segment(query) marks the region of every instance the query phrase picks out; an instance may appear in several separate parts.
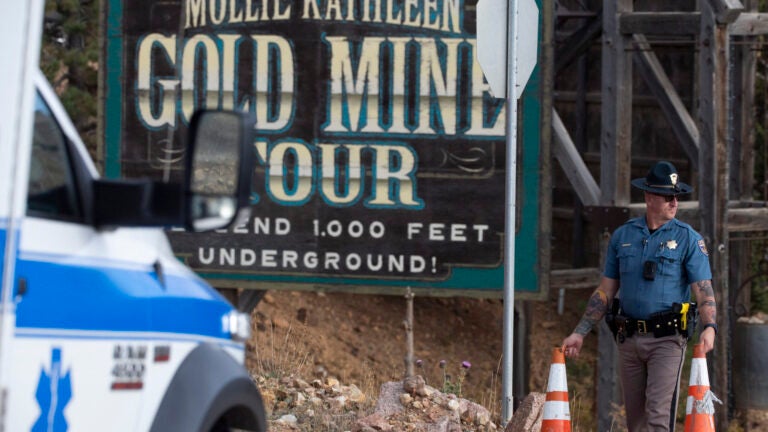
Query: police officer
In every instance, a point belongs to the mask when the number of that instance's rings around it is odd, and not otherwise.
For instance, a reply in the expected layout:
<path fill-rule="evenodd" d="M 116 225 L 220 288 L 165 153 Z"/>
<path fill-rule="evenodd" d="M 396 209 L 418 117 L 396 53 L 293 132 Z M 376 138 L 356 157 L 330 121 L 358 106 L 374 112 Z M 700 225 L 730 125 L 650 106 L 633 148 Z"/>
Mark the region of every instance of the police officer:
<path fill-rule="evenodd" d="M 607 312 L 616 313 L 615 321 L 620 361 L 620 373 L 629 431 L 674 431 L 678 389 L 690 322 L 690 302 L 692 290 L 698 307 L 700 339 L 706 353 L 712 349 L 717 331 L 716 308 L 707 249 L 703 238 L 690 226 L 674 218 L 678 209 L 678 196 L 690 193 L 693 188 L 680 181 L 675 165 L 661 160 L 651 168 L 645 178 L 634 179 L 630 184 L 644 191 L 646 215 L 628 221 L 614 232 L 608 247 L 604 273 L 598 287 L 590 297 L 583 316 L 572 333 L 563 340 L 562 346 L 566 357 L 578 357 L 583 339 Z M 609 310 L 614 298 L 618 298 L 618 310 Z"/>

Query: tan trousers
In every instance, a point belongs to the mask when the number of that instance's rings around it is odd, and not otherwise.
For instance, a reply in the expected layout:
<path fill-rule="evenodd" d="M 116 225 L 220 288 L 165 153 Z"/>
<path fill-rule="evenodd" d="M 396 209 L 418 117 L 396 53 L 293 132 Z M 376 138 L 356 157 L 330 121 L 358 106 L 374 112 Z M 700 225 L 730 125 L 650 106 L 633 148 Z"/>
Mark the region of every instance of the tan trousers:
<path fill-rule="evenodd" d="M 686 346 L 686 339 L 680 335 L 656 338 L 651 335 L 634 335 L 618 345 L 620 360 L 620 371 L 628 430 L 634 432 L 674 431 L 675 427 L 679 384 Z"/>

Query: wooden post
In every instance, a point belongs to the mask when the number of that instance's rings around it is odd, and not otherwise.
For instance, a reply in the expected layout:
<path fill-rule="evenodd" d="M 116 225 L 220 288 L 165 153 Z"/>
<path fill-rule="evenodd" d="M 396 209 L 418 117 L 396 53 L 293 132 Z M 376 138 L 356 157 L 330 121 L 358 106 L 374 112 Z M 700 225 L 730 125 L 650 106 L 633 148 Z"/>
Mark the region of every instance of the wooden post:
<path fill-rule="evenodd" d="M 733 48 L 732 105 L 733 110 L 731 127 L 733 132 L 731 145 L 728 146 L 729 170 L 730 183 L 729 188 L 730 197 L 741 202 L 751 201 L 754 181 L 754 142 L 755 138 L 754 127 L 754 105 L 756 62 L 756 53 L 758 49 L 754 35 L 737 35 L 732 37 L 735 43 Z M 750 305 L 750 289 L 738 290 L 744 277 L 750 273 L 750 242 L 729 240 L 730 267 L 734 270 L 730 274 L 731 298 L 731 305 L 738 304 Z M 757 12 L 757 1 L 744 1 L 745 11 Z M 737 317 L 732 316 L 732 326 Z"/>
<path fill-rule="evenodd" d="M 738 44 L 733 50 L 734 54 L 733 99 L 734 112 L 733 117 L 733 142 L 729 149 L 729 164 L 731 183 L 731 198 L 742 201 L 751 201 L 754 182 L 754 169 L 755 153 L 754 149 L 755 135 L 755 116 L 754 107 L 756 63 L 756 53 L 759 48 L 754 36 L 746 35 L 735 37 Z M 753 4 L 750 8 L 756 8 Z"/>
<path fill-rule="evenodd" d="M 619 17 L 621 13 L 633 11 L 633 4 L 632 0 L 603 1 L 603 24 L 601 108 L 601 145 L 600 206 L 627 206 L 630 202 L 632 115 L 633 86 L 632 79 L 632 63 L 631 52 L 627 49 L 630 42 L 629 37 L 621 33 Z M 599 373 L 597 389 L 598 430 L 611 430 L 610 404 L 619 396 L 617 370 L 618 353 L 611 334 L 604 322 L 598 326 L 598 355 L 597 369 Z M 604 256 L 607 245 L 606 232 L 600 245 L 601 262 L 604 262 Z"/>
<path fill-rule="evenodd" d="M 709 0 L 700 0 L 701 22 L 699 68 L 699 117 L 700 121 L 699 184 L 699 197 L 701 221 L 701 232 L 707 244 L 713 276 L 713 284 L 717 306 L 718 335 L 708 368 L 712 390 L 723 402 L 723 406 L 716 410 L 715 418 L 717 430 L 726 430 L 728 425 L 728 408 L 730 404 L 729 365 L 730 326 L 729 320 L 728 253 L 727 207 L 728 197 L 728 160 L 727 156 L 728 110 L 728 90 L 729 86 L 728 61 L 729 37 L 727 25 L 717 23 L 716 14 Z"/>
<path fill-rule="evenodd" d="M 414 350 L 413 327 L 413 301 L 414 295 L 410 287 L 407 286 L 405 296 L 407 308 L 406 309 L 406 318 L 404 322 L 404 325 L 406 333 L 406 355 L 404 360 L 406 368 L 406 377 L 410 377 L 414 376 Z"/>
<path fill-rule="evenodd" d="M 624 400 L 620 390 L 620 379 L 618 373 L 618 349 L 612 333 L 604 320 L 598 326 L 598 355 L 596 368 L 597 378 L 596 398 L 597 414 L 597 431 L 609 431 L 613 429 L 612 403 Z M 611 234 L 607 229 L 602 232 L 599 243 L 600 251 L 600 268 L 604 267 L 606 253 Z"/>
<path fill-rule="evenodd" d="M 632 102 L 632 66 L 631 53 L 627 48 L 631 40 L 620 32 L 619 13 L 632 11 L 633 5 L 632 0 L 603 1 L 602 85 L 601 90 L 602 103 L 601 118 L 601 162 L 600 189 L 602 193 L 600 205 L 607 206 L 625 206 L 629 204 L 631 172 Z"/>

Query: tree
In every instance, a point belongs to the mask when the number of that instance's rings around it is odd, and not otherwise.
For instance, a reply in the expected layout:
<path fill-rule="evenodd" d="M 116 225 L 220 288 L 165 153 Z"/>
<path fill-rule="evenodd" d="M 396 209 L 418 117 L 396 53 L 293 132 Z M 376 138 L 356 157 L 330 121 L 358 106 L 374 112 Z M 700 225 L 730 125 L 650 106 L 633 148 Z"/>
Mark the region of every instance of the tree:
<path fill-rule="evenodd" d="M 98 83 L 100 27 L 99 22 L 100 0 L 46 0 L 45 17 L 40 64 L 41 69 L 53 86 L 95 161 L 101 167 L 101 161 L 98 155 Z"/>

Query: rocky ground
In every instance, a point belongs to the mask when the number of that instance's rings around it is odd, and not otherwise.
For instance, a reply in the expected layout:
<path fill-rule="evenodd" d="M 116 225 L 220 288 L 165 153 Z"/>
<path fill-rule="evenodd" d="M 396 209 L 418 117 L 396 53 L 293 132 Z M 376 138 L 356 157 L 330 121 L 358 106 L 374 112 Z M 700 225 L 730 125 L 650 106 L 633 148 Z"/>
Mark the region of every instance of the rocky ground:
<path fill-rule="evenodd" d="M 419 375 L 403 381 L 389 382 L 382 385 L 375 400 L 361 391 L 355 384 L 344 385 L 334 378 L 318 379 L 308 382 L 298 378 L 285 377 L 278 380 L 263 379 L 259 381 L 265 401 L 271 407 L 270 428 L 271 432 L 304 431 L 355 431 L 360 432 L 389 431 L 436 431 L 455 432 L 470 431 L 487 432 L 499 430 L 491 418 L 491 414 L 485 407 L 450 393 L 445 393 L 426 385 Z"/>

